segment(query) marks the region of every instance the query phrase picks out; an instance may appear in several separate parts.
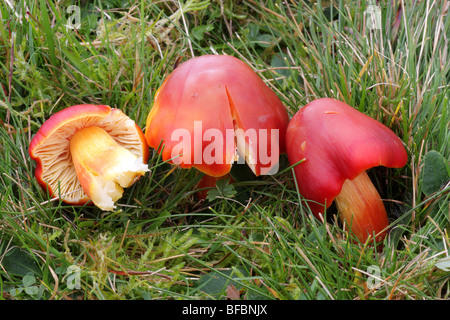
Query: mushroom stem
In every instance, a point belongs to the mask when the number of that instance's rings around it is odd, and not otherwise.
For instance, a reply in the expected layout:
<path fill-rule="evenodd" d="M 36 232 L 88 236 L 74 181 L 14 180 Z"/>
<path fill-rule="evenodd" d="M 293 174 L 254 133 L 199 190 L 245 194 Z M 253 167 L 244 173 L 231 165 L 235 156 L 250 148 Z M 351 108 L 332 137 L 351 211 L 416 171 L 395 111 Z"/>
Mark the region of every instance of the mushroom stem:
<path fill-rule="evenodd" d="M 113 210 L 115 201 L 122 197 L 123 189 L 130 186 L 141 176 L 145 174 L 148 169 L 147 165 L 143 163 L 143 157 L 139 158 L 125 148 L 120 146 L 104 129 L 94 126 L 78 130 L 72 137 L 70 141 L 70 150 L 76 173 L 83 190 L 94 203 L 97 206 L 103 210 Z"/>
<path fill-rule="evenodd" d="M 355 236 L 364 244 L 370 236 L 372 240 L 375 235 L 376 242 L 384 239 L 389 222 L 384 205 L 378 192 L 365 171 L 364 171 L 352 180 L 346 180 L 343 185 L 340 193 L 335 199 L 341 221 L 350 227 Z"/>

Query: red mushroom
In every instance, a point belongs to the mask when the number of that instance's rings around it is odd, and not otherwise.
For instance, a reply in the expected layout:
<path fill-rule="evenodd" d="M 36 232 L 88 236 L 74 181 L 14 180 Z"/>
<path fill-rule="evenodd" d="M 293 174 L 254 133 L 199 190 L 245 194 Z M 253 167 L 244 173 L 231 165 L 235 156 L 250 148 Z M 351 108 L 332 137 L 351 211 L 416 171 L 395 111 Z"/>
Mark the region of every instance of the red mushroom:
<path fill-rule="evenodd" d="M 256 175 L 268 174 L 278 165 L 279 153 L 285 152 L 285 132 L 289 119 L 285 108 L 277 96 L 249 66 L 235 57 L 223 55 L 204 55 L 187 61 L 179 65 L 167 78 L 156 94 L 153 107 L 147 118 L 145 135 L 149 146 L 161 152 L 163 160 L 179 165 L 183 168 L 195 168 L 212 177 L 221 177 L 229 173 L 233 162 L 237 159 L 238 153 L 244 157 L 245 161 Z"/>
<path fill-rule="evenodd" d="M 389 128 L 340 101 L 329 98 L 323 98 L 311 102 L 299 110 L 290 121 L 286 134 L 287 155 L 291 165 L 298 163 L 294 168 L 295 176 L 298 183 L 299 191 L 305 199 L 311 200 L 309 206 L 312 212 L 318 217 L 335 199 L 341 221 L 345 223 L 362 243 L 375 235 L 375 241 L 384 239 L 389 223 L 384 205 L 377 191 L 365 171 L 376 166 L 383 166 L 397 168 L 404 166 L 407 161 L 407 154 L 402 142 Z"/>
<path fill-rule="evenodd" d="M 114 202 L 118 200 L 123 194 L 123 188 L 129 187 L 148 170 L 147 163 L 149 152 L 143 133 L 136 123 L 118 109 L 112 109 L 108 106 L 102 105 L 77 105 L 62 110 L 51 116 L 41 127 L 32 139 L 29 149 L 29 154 L 37 163 L 35 175 L 39 183 L 54 197 L 61 196 L 63 201 L 70 204 L 82 205 L 91 200 L 95 205 L 104 210 L 111 210 L 115 208 Z"/>

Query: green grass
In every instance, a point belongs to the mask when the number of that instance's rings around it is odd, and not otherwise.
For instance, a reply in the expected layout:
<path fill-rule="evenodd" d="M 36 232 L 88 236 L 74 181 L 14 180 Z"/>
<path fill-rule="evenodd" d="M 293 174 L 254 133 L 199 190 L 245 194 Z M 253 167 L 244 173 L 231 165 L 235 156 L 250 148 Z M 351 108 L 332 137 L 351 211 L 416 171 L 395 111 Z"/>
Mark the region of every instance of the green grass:
<path fill-rule="evenodd" d="M 242 299 L 448 299 L 450 295 L 449 228 L 450 90 L 450 65 L 449 52 L 450 14 L 448 1 L 380 1 L 382 30 L 368 28 L 365 11 L 371 3 L 364 1 L 345 2 L 271 1 L 182 1 L 73 1 L 17 0 L 13 11 L 6 1 L 0 2 L 0 81 L 3 88 L 0 92 L 0 296 L 4 299 L 201 299 L 235 297 L 237 289 Z M 115 212 L 103 212 L 93 206 L 77 207 L 49 198 L 34 178 L 35 163 L 28 157 L 28 146 L 33 135 L 50 115 L 68 106 L 81 103 L 105 104 L 122 109 L 143 128 L 156 91 L 178 62 L 207 53 L 223 53 L 236 56 L 250 64 L 282 100 L 291 116 L 306 103 L 319 97 L 336 97 L 388 126 L 401 137 L 408 151 L 408 164 L 402 169 L 376 168 L 369 172 L 387 205 L 392 228 L 381 249 L 352 241 L 330 210 L 325 225 L 313 217 L 302 204 L 285 157 L 278 175 L 246 180 L 240 167 L 233 169 L 238 181 L 228 188 L 219 188 L 213 201 L 197 201 L 195 186 L 202 176 L 196 171 L 174 168 L 152 153 L 149 162 L 151 172 L 126 191 Z M 77 32 L 66 27 L 69 5 L 78 5 L 81 10 L 81 26 Z"/>

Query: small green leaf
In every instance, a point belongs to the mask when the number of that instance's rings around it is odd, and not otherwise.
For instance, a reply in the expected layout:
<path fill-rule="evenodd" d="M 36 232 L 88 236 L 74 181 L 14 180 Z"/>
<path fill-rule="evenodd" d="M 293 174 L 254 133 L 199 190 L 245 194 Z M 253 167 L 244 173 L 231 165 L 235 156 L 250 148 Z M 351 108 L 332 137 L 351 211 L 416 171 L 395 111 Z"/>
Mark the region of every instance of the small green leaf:
<path fill-rule="evenodd" d="M 251 45 L 257 45 L 261 47 L 262 48 L 266 48 L 271 46 L 275 43 L 275 39 L 274 38 L 271 34 L 265 33 L 261 33 L 258 25 L 251 23 L 248 26 L 246 31 L 247 35 L 247 42 Z"/>
<path fill-rule="evenodd" d="M 5 254 L 2 263 L 3 268 L 9 273 L 17 275 L 21 275 L 24 276 L 30 273 L 34 274 L 39 275 L 41 272 L 36 262 L 27 252 L 22 250 L 18 248 L 13 248 Z"/>
<path fill-rule="evenodd" d="M 289 66 L 288 62 L 287 61 L 287 55 L 283 53 L 278 53 L 274 55 L 273 56 L 271 60 L 271 65 L 274 69 L 275 67 L 275 72 L 281 76 L 287 77 L 291 74 L 289 69 L 283 69 Z"/>
<path fill-rule="evenodd" d="M 248 26 L 248 37 L 249 37 L 251 41 L 255 39 L 258 36 L 259 32 L 259 26 L 253 23 L 249 23 Z"/>
<path fill-rule="evenodd" d="M 33 275 L 33 273 L 28 273 L 23 277 L 22 282 L 24 286 L 25 287 L 30 287 L 36 282 L 36 278 Z"/>
<path fill-rule="evenodd" d="M 191 30 L 191 33 L 193 37 L 197 40 L 203 40 L 204 38 L 205 33 L 212 31 L 214 27 L 214 26 L 210 24 L 208 25 L 203 25 L 195 27 Z"/>
<path fill-rule="evenodd" d="M 12 289 L 11 289 L 9 293 L 13 296 L 14 296 L 14 297 L 19 295 L 22 292 L 23 288 L 14 288 Z"/>
<path fill-rule="evenodd" d="M 239 283 L 233 279 L 239 280 L 241 271 L 237 272 L 237 270 L 222 270 L 221 273 L 214 271 L 203 276 L 196 282 L 196 287 L 200 289 L 204 292 L 211 295 L 216 295 L 225 294 L 226 290 L 229 285 L 232 285 L 238 289 L 242 289 L 244 287 Z"/>
<path fill-rule="evenodd" d="M 24 288 L 25 292 L 29 295 L 37 295 L 39 291 L 39 288 L 36 286 L 32 286 L 30 287 L 26 287 Z"/>
<path fill-rule="evenodd" d="M 262 34 L 257 36 L 255 41 L 259 46 L 263 48 L 267 48 L 273 45 L 274 40 L 272 36 L 269 34 Z"/>
<path fill-rule="evenodd" d="M 450 272 L 450 257 L 445 257 L 447 258 L 443 258 L 437 261 L 435 264 L 436 267 L 444 271 L 446 271 Z"/>
<path fill-rule="evenodd" d="M 231 184 L 229 184 L 229 180 L 228 179 L 224 179 L 222 180 L 218 180 L 216 183 L 216 185 L 219 191 L 226 197 L 233 197 L 236 192 L 233 185 Z"/>
<path fill-rule="evenodd" d="M 447 170 L 447 165 L 445 159 L 438 151 L 432 150 L 425 155 L 424 162 L 424 167 L 422 173 L 422 190 L 424 194 L 428 196 L 433 193 L 438 191 L 444 183 L 445 184 L 449 179 L 449 174 Z"/>
<path fill-rule="evenodd" d="M 208 191 L 207 195 L 207 199 L 208 201 L 212 201 L 216 199 L 217 198 L 230 198 L 234 196 L 237 192 L 232 184 L 229 184 L 229 179 L 225 179 L 221 180 L 216 181 L 216 188 L 214 188 Z"/>

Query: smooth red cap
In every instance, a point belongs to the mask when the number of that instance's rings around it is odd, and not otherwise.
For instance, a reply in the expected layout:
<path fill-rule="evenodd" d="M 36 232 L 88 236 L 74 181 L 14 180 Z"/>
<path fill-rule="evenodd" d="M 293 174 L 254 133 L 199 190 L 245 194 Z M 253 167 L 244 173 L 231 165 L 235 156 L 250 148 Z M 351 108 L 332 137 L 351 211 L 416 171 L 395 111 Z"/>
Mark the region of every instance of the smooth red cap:
<path fill-rule="evenodd" d="M 383 166 L 395 168 L 403 167 L 407 161 L 407 153 L 400 138 L 391 130 L 379 122 L 360 112 L 343 102 L 329 98 L 322 98 L 311 102 L 299 110 L 290 121 L 286 134 L 287 155 L 291 165 L 303 160 L 294 169 L 300 193 L 306 199 L 314 201 L 308 203 L 314 214 L 323 213 L 325 203 L 328 208 L 340 192 L 345 179 L 353 179 L 362 172 L 376 166 Z"/>
<path fill-rule="evenodd" d="M 249 66 L 235 57 L 223 55 L 204 55 L 187 61 L 179 65 L 167 78 L 156 94 L 154 104 L 147 118 L 145 135 L 149 146 L 156 149 L 164 144 L 162 155 L 164 162 L 172 159 L 174 154 L 182 154 L 177 163 L 184 168 L 194 167 L 211 176 L 218 177 L 227 174 L 230 170 L 235 154 L 235 144 L 234 139 L 220 142 L 223 147 L 220 153 L 222 157 L 213 163 L 207 163 L 200 155 L 215 141 L 215 137 L 205 141 L 202 138 L 206 131 L 210 129 L 226 138 L 227 131 L 232 132 L 237 127 L 243 130 L 254 129 L 259 140 L 259 129 L 279 129 L 279 139 L 276 146 L 281 154 L 285 151 L 285 132 L 289 119 L 285 108 L 277 96 Z M 190 150 L 184 150 L 178 153 L 177 146 L 183 138 L 172 137 L 173 132 L 184 133 L 192 139 Z M 265 168 L 258 158 L 256 165 L 257 176 Z M 202 143 L 193 143 L 199 136 Z M 252 148 L 256 147 L 257 143 L 251 140 Z M 269 140 L 268 150 L 272 149 Z"/>

